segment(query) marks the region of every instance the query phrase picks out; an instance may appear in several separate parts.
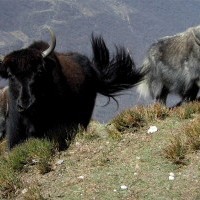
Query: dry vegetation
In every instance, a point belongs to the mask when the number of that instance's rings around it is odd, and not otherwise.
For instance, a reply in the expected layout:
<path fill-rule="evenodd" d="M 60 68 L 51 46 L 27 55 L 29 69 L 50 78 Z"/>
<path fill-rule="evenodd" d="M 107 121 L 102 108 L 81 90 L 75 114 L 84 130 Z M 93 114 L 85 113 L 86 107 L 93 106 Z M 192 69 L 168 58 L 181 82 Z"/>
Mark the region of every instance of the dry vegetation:
<path fill-rule="evenodd" d="M 46 140 L 42 140 L 32 139 L 8 152 L 4 140 L 0 147 L 1 156 L 0 165 L 0 193 L 1 199 L 35 200 L 52 199 L 68 199 L 72 200 L 81 199 L 89 200 L 96 199 L 100 200 L 109 199 L 124 199 L 128 200 L 139 199 L 200 199 L 200 188 L 199 184 L 200 170 L 200 164 L 199 160 L 200 156 L 200 103 L 193 102 L 171 110 L 159 104 L 146 107 L 140 106 L 125 111 L 108 123 L 104 125 L 94 121 L 90 125 L 87 131 L 80 131 L 68 150 L 61 152 L 55 151 L 55 145 Z M 150 125 L 157 125 L 158 131 L 149 135 L 147 131 Z M 175 173 L 174 180 L 169 180 L 169 172 Z"/>

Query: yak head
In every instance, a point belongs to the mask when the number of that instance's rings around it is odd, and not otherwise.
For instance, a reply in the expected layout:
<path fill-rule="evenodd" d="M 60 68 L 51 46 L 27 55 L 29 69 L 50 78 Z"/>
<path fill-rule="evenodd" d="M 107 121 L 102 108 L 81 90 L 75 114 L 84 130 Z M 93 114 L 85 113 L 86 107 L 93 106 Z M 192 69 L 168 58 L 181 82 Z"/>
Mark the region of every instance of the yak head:
<path fill-rule="evenodd" d="M 9 88 L 11 99 L 14 99 L 16 108 L 18 112 L 25 112 L 34 105 L 37 99 L 38 90 L 39 91 L 43 92 L 41 89 L 45 83 L 45 79 L 47 75 L 50 68 L 45 60 L 48 60 L 47 56 L 52 53 L 55 47 L 56 43 L 56 39 L 54 33 L 49 29 L 51 36 L 51 42 L 50 47 L 49 45 L 45 51 L 41 51 L 42 46 L 47 43 L 42 42 L 38 42 L 35 49 L 33 44 L 28 48 L 16 51 L 13 52 L 4 57 L 3 61 L 1 62 L 0 69 L 0 76 L 9 80 Z"/>

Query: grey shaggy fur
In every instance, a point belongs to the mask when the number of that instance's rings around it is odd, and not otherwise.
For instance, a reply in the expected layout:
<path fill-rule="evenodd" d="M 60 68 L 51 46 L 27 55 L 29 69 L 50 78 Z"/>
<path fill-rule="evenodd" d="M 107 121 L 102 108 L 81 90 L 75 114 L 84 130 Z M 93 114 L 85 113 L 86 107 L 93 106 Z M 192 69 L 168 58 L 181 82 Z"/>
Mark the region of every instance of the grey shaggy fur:
<path fill-rule="evenodd" d="M 138 87 L 137 91 L 143 96 L 149 95 L 154 99 L 159 102 L 166 104 L 167 97 L 169 93 L 177 94 L 183 99 L 176 105 L 181 105 L 184 101 L 188 101 L 195 100 L 200 86 L 200 26 L 196 26 L 188 29 L 184 32 L 177 34 L 173 36 L 169 36 L 159 39 L 156 43 L 152 44 L 143 63 L 142 70 L 149 70 L 144 80 Z"/>

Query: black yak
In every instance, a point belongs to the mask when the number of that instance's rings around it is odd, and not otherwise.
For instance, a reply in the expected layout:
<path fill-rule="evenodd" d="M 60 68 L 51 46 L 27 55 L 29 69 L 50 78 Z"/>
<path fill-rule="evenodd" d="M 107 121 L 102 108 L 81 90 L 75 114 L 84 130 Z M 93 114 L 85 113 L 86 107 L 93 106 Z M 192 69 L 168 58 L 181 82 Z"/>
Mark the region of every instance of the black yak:
<path fill-rule="evenodd" d="M 178 95 L 183 99 L 176 105 L 180 105 L 184 102 L 196 100 L 200 85 L 200 26 L 187 29 L 186 31 L 173 36 L 164 37 L 157 41 L 156 43 L 152 44 L 144 61 L 142 68 L 148 71 L 143 82 L 138 86 L 138 92 L 144 96 L 150 95 L 154 99 L 159 102 L 166 104 L 167 97 L 169 93 L 173 93 Z"/>
<path fill-rule="evenodd" d="M 112 98 L 121 91 L 132 87 L 136 84 L 141 81 L 143 77 L 143 73 L 136 69 L 130 55 L 126 52 L 124 48 L 120 48 L 116 47 L 116 55 L 111 57 L 102 36 L 96 37 L 92 36 L 91 42 L 93 51 L 93 59 L 91 60 L 85 56 L 75 52 L 61 53 L 55 52 L 56 40 L 54 33 L 50 30 L 52 40 L 50 45 L 42 41 L 35 42 L 27 48 L 12 52 L 4 57 L 0 66 L 0 76 L 9 80 L 9 92 L 8 99 L 9 109 L 6 129 L 6 133 L 8 137 L 8 146 L 11 148 L 30 137 L 46 137 L 55 140 L 59 145 L 59 149 L 64 149 L 67 147 L 66 140 L 70 140 L 74 135 L 76 131 L 79 127 L 87 128 L 90 121 L 94 106 L 97 93 L 107 96 Z"/>

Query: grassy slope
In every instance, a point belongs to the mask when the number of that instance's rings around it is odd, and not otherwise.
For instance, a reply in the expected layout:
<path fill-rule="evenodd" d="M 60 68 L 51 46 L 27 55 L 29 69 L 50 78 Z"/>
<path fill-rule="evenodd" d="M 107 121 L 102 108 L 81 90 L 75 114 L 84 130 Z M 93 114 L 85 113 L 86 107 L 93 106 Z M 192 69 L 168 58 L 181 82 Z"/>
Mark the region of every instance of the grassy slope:
<path fill-rule="evenodd" d="M 199 158 L 200 154 L 198 151 L 193 152 L 189 151 L 185 156 L 186 164 L 174 164 L 171 160 L 167 159 L 164 153 L 169 144 L 173 143 L 173 139 L 172 135 L 183 135 L 183 130 L 199 116 L 199 112 L 192 117 L 186 117 L 178 118 L 171 115 L 164 120 L 156 119 L 148 121 L 145 125 L 136 131 L 129 127 L 121 133 L 115 130 L 108 131 L 108 126 L 95 123 L 92 124 L 88 132 L 79 134 L 76 139 L 67 151 L 56 154 L 51 162 L 53 170 L 43 175 L 33 166 L 19 174 L 24 186 L 17 190 L 18 195 L 13 198 L 16 199 L 68 199 L 72 200 L 81 199 L 87 200 L 92 199 L 104 200 L 105 199 L 111 200 L 124 199 L 161 199 L 165 200 L 170 199 L 200 199 L 200 188 L 199 184 L 200 168 Z M 157 125 L 158 131 L 152 134 L 146 134 L 150 125 Z M 170 171 L 175 174 L 175 180 L 168 180 Z M 121 185 L 125 185 L 129 188 L 123 191 L 120 187 Z M 22 195 L 21 192 L 25 187 L 29 191 Z M 55 164 L 59 160 L 65 161 L 59 165 Z"/>

